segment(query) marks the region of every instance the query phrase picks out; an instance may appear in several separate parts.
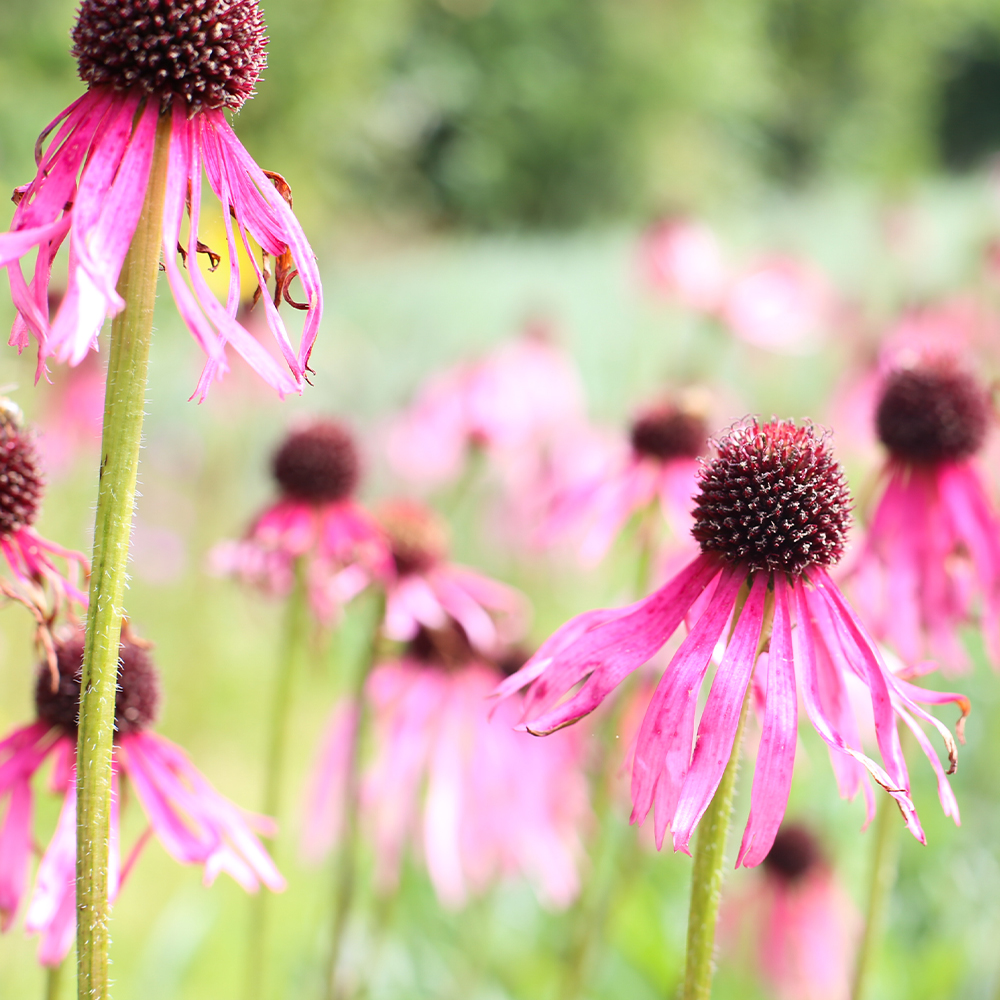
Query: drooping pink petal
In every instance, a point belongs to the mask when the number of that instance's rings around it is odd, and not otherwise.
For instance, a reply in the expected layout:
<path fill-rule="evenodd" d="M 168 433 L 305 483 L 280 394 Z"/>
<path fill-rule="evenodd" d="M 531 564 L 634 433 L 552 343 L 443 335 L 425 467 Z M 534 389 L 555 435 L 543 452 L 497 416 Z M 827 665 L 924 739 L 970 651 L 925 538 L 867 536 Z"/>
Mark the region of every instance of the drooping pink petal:
<path fill-rule="evenodd" d="M 796 749 L 798 713 L 791 629 L 790 599 L 786 577 L 779 572 L 774 578 L 774 618 L 767 663 L 765 718 L 755 765 L 749 818 L 735 865 L 754 866 L 762 862 L 770 850 L 783 818 L 790 790 Z"/>
<path fill-rule="evenodd" d="M 911 830 L 920 830 L 912 800 L 904 788 L 900 788 L 884 769 L 861 751 L 860 746 L 851 746 L 822 709 L 817 684 L 817 658 L 813 630 L 814 618 L 807 600 L 807 583 L 798 578 L 792 586 L 796 616 L 796 626 L 792 633 L 794 654 L 802 675 L 801 693 L 811 722 L 821 737 L 835 751 L 848 755 L 863 765 L 872 776 L 898 803 Z M 914 834 L 922 840 L 922 831 Z"/>
<path fill-rule="evenodd" d="M 701 554 L 665 586 L 621 615 L 587 631 L 575 641 L 556 652 L 549 667 L 532 685 L 527 692 L 525 707 L 526 726 L 534 733 L 545 734 L 575 721 L 594 709 L 628 674 L 648 660 L 671 636 L 694 601 L 719 572 L 720 564 L 717 556 Z M 539 716 L 536 709 L 553 703 L 585 677 L 584 687 L 567 701 Z"/>
<path fill-rule="evenodd" d="M 336 705 L 330 717 L 312 772 L 306 794 L 302 838 L 302 852 L 309 861 L 317 862 L 329 851 L 340 837 L 348 769 L 358 721 L 358 705 L 346 699 Z"/>
<path fill-rule="evenodd" d="M 32 840 L 31 824 L 32 814 L 32 795 L 30 781 L 26 777 L 13 784 L 10 790 L 6 813 L 0 828 L 0 932 L 7 932 L 12 925 L 27 885 L 29 860 L 31 856 Z"/>
<path fill-rule="evenodd" d="M 689 854 L 688 845 L 695 826 L 706 810 L 721 780 L 731 754 L 747 690 L 756 660 L 768 587 L 768 573 L 758 572 L 754 576 L 750 591 L 712 685 L 699 725 L 692 761 L 682 785 L 671 827 L 675 849 Z"/>
<path fill-rule="evenodd" d="M 673 818 L 682 784 L 690 766 L 695 714 L 700 689 L 714 650 L 731 615 L 736 596 L 745 578 L 745 570 L 727 565 L 722 571 L 711 602 L 674 655 L 659 682 L 643 718 L 635 749 L 631 785 L 633 807 L 630 823 L 642 823 L 653 806 L 657 848 L 662 847 L 664 834 Z"/>
<path fill-rule="evenodd" d="M 67 895 L 74 898 L 75 892 L 76 839 L 76 795 L 75 784 L 71 784 L 66 792 L 56 829 L 39 865 L 25 921 L 25 929 L 30 933 L 44 933 L 59 913 Z"/>

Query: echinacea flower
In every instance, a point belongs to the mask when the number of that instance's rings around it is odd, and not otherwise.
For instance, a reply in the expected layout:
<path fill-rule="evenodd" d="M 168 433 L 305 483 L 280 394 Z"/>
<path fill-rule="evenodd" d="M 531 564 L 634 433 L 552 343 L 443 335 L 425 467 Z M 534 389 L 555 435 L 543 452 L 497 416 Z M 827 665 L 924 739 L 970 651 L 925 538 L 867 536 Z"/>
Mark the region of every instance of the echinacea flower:
<path fill-rule="evenodd" d="M 814 834 L 801 823 L 783 824 L 762 864 L 760 876 L 752 888 L 727 904 L 722 923 L 748 930 L 759 971 L 776 1000 L 848 1000 L 861 917 L 837 879 Z"/>
<path fill-rule="evenodd" d="M 346 428 L 331 420 L 316 420 L 291 432 L 273 456 L 272 471 L 281 492 L 279 499 L 257 516 L 243 540 L 218 544 L 210 556 L 211 568 L 219 574 L 232 574 L 272 595 L 286 596 L 292 588 L 298 559 L 306 559 L 306 579 L 312 609 L 321 621 L 330 621 L 340 608 L 378 576 L 389 574 L 389 555 L 380 527 L 353 498 L 360 476 L 360 461 L 352 436 Z"/>
<path fill-rule="evenodd" d="M 82 553 L 66 549 L 44 538 L 32 527 L 40 512 L 45 483 L 32 430 L 26 425 L 19 409 L 12 401 L 0 397 L 0 549 L 13 577 L 13 583 L 0 579 L 0 592 L 28 606 L 41 627 L 46 628 L 68 602 L 86 606 L 87 598 L 82 580 L 89 574 L 89 562 Z M 61 572 L 53 558 L 66 561 L 67 571 Z M 69 567 L 75 567 L 77 572 L 71 575 Z"/>
<path fill-rule="evenodd" d="M 569 482 L 555 489 L 549 514 L 540 531 L 543 544 L 568 535 L 579 535 L 579 556 L 585 565 L 594 565 L 603 557 L 630 518 L 656 502 L 674 535 L 685 540 L 690 532 L 692 499 L 698 467 L 697 458 L 704 450 L 708 439 L 704 416 L 683 406 L 663 405 L 642 412 L 631 426 L 628 445 L 605 467 L 595 470 L 578 482 Z"/>
<path fill-rule="evenodd" d="M 644 277 L 651 287 L 662 293 L 675 298 L 690 309 L 705 313 L 714 313 L 722 303 L 728 279 L 727 269 L 719 243 L 713 231 L 705 223 L 683 219 L 670 219 L 656 225 L 645 234 L 641 242 L 640 260 Z"/>
<path fill-rule="evenodd" d="M 460 365 L 429 381 L 412 406 L 397 419 L 389 431 L 388 456 L 393 469 L 411 483 L 437 486 L 459 475 L 471 451 L 484 450 L 519 480 L 523 476 L 525 464 L 534 461 L 558 432 L 578 419 L 582 397 L 579 379 L 568 358 L 546 339 L 545 331 L 532 328 L 520 338 L 502 346 L 478 362 Z"/>
<path fill-rule="evenodd" d="M 492 716 L 488 696 L 503 676 L 499 669 L 474 651 L 454 621 L 438 631 L 422 629 L 398 661 L 380 663 L 369 677 L 366 691 L 373 717 L 373 758 L 362 780 L 361 821 L 375 853 L 377 887 L 384 893 L 396 887 L 404 849 L 419 844 L 435 891 L 443 906 L 459 907 L 501 877 L 519 875 L 529 880 L 546 906 L 567 907 L 579 892 L 579 864 L 583 856 L 581 833 L 590 816 L 580 732 L 561 733 L 551 744 L 515 730 L 517 704 L 506 703 Z M 337 795 L 342 795 L 344 756 L 341 752 L 355 719 L 347 705 L 334 711 L 310 787 L 305 828 L 307 850 L 315 859 L 336 840 Z"/>
<path fill-rule="evenodd" d="M 163 265 L 180 314 L 208 358 L 195 394 L 203 399 L 212 380 L 227 370 L 226 348 L 230 345 L 280 394 L 301 391 L 322 312 L 322 294 L 316 261 L 291 208 L 287 186 L 278 175 L 263 172 L 237 140 L 223 109 L 238 110 L 249 97 L 266 63 L 264 21 L 255 0 L 82 0 L 73 32 L 74 52 L 87 91 L 44 128 L 36 147 L 36 179 L 17 191 L 18 202 L 9 233 L 0 234 L 0 267 L 7 267 L 17 314 L 10 342 L 23 350 L 31 334 L 38 342 L 40 375 L 49 356 L 76 366 L 94 346 L 105 318 L 125 308 L 116 285 L 141 212 L 150 176 L 159 122 L 169 125 L 169 145 L 162 233 Z M 198 240 L 203 171 L 221 204 L 227 239 L 230 277 L 226 307 L 220 304 L 206 282 L 198 255 L 208 256 L 213 270 L 221 258 Z M 288 372 L 236 319 L 240 288 L 237 245 L 244 247 L 256 273 L 267 319 Z M 48 316 L 48 288 L 54 257 L 69 236 L 67 289 L 53 320 Z M 281 299 L 307 311 L 300 346 L 295 350 L 277 308 Z M 21 261 L 35 247 L 38 252 L 30 284 L 22 275 Z M 290 284 L 297 273 L 308 301 L 300 307 L 291 297 Z M 269 256 L 275 258 L 273 302 L 268 290 Z M 251 236 L 264 253 L 260 264 L 253 256 Z M 181 241 L 185 209 L 189 217 L 185 246 Z M 190 285 L 178 264 L 178 253 L 187 266 Z"/>
<path fill-rule="evenodd" d="M 451 563 L 447 558 L 448 541 L 445 525 L 429 508 L 412 501 L 385 501 L 375 513 L 388 541 L 393 567 L 384 584 L 386 588 L 386 607 L 383 631 L 387 638 L 401 642 L 413 640 L 421 629 L 443 630 L 451 619 L 457 622 L 474 649 L 485 655 L 494 655 L 503 644 L 519 638 L 525 624 L 526 602 L 520 593 L 469 568 Z"/>
<path fill-rule="evenodd" d="M 776 256 L 757 261 L 730 283 L 722 308 L 722 319 L 740 339 L 765 350 L 794 355 L 808 353 L 819 347 L 828 330 L 832 316 L 833 296 L 827 281 L 821 273 L 796 258 Z"/>
<path fill-rule="evenodd" d="M 939 795 L 945 812 L 958 820 L 958 808 L 941 763 L 917 719 L 936 725 L 944 738 L 954 768 L 955 743 L 946 727 L 919 705 L 955 702 L 967 713 L 964 697 L 919 688 L 890 673 L 861 621 L 828 574 L 827 567 L 841 557 L 848 527 L 850 500 L 842 472 L 828 446 L 810 425 L 752 420 L 734 427 L 716 443 L 718 455 L 701 470 L 693 531 L 702 553 L 651 596 L 623 609 L 590 611 L 572 620 L 550 637 L 519 672 L 498 687 L 504 697 L 526 687 L 522 727 L 543 735 L 576 721 L 597 707 L 627 675 L 651 658 L 666 642 L 705 593 L 687 635 L 664 672 L 644 716 L 635 751 L 632 775 L 632 822 L 642 822 L 652 809 L 658 847 L 669 828 L 675 849 L 688 853 L 691 834 L 715 793 L 731 755 L 742 710 L 760 652 L 767 647 L 764 716 L 753 781 L 750 812 L 737 864 L 757 865 L 769 852 L 786 807 L 795 755 L 799 692 L 810 720 L 829 747 L 841 793 L 849 798 L 864 788 L 870 819 L 875 806 L 866 771 L 896 800 L 913 835 L 925 840 L 909 792 L 909 779 L 896 725 L 897 717 L 910 727 L 938 776 Z M 852 674 L 866 687 L 871 700 L 881 766 L 863 751 L 846 690 L 846 677 Z M 732 627 L 694 735 L 698 700 L 715 648 Z"/>
<path fill-rule="evenodd" d="M 955 358 L 938 357 L 926 363 L 890 371 L 882 381 L 876 413 L 876 428 L 889 456 L 883 472 L 884 487 L 872 517 L 864 546 L 853 572 L 857 593 L 865 601 L 876 636 L 887 641 L 911 667 L 928 654 L 957 669 L 968 661 L 957 635 L 957 627 L 979 619 L 991 658 L 1000 664 L 1000 522 L 974 458 L 984 445 L 993 416 L 988 393 L 972 375 L 962 369 Z"/>
<path fill-rule="evenodd" d="M 154 832 L 170 856 L 184 864 L 202 864 L 206 886 L 221 872 L 228 872 L 246 891 L 256 892 L 262 883 L 275 892 L 283 890 L 286 884 L 253 831 L 273 836 L 275 826 L 270 819 L 243 812 L 217 792 L 192 764 L 181 748 L 151 731 L 160 698 L 159 678 L 146 644 L 126 636 L 121 643 L 115 711 L 115 742 L 110 839 L 109 898 L 114 899 L 144 844 Z M 47 663 L 40 666 L 36 690 L 36 722 L 11 732 L 0 744 L 0 802 L 8 802 L 0 831 L 0 929 L 9 931 L 28 889 L 29 868 L 34 842 L 32 827 L 32 777 L 51 758 L 50 791 L 64 798 L 57 826 L 38 866 L 25 917 L 25 930 L 40 935 L 39 962 L 57 966 L 70 950 L 76 930 L 75 872 L 76 860 L 76 734 L 84 640 L 80 633 L 57 643 L 58 686 L 52 686 Z M 122 864 L 120 854 L 119 812 L 123 783 L 127 779 L 150 824 Z"/>

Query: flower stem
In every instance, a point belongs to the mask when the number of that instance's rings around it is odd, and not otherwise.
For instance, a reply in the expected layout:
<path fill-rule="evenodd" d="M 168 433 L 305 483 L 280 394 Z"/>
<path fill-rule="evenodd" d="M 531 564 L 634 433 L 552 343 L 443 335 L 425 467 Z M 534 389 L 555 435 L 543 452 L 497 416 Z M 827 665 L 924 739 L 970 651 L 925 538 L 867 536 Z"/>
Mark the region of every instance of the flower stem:
<path fill-rule="evenodd" d="M 714 972 L 714 956 L 715 936 L 721 892 L 725 848 L 730 822 L 741 743 L 750 701 L 749 687 L 742 708 L 731 756 L 716 792 L 698 827 L 693 871 L 687 942 L 686 965 L 682 1000 L 709 1000 Z"/>
<path fill-rule="evenodd" d="M 377 658 L 385 609 L 385 594 L 380 592 L 372 613 L 374 622 L 366 655 L 356 672 L 350 696 L 357 709 L 357 716 L 348 753 L 342 818 L 343 835 L 334 875 L 333 916 L 330 944 L 325 970 L 324 989 L 325 1000 L 332 1000 L 337 995 L 335 978 L 342 947 L 344 934 L 353 901 L 356 881 L 357 852 L 360 805 L 360 759 L 366 719 L 365 689 L 367 680 Z"/>
<path fill-rule="evenodd" d="M 267 816 L 279 819 L 284 767 L 296 663 L 304 645 L 308 623 L 308 594 L 305 561 L 300 556 L 294 564 L 294 585 L 286 603 L 283 633 L 270 707 L 269 730 L 261 811 Z M 265 994 L 265 986 L 268 928 L 268 913 L 271 902 L 269 893 L 262 888 L 251 899 L 251 912 L 245 995 L 250 1000 L 255 1000 Z"/>
<path fill-rule="evenodd" d="M 687 941 L 686 964 L 682 1000 L 709 1000 L 714 969 L 715 938 L 722 883 L 725 850 L 730 821 L 743 734 L 752 694 L 752 679 L 748 684 L 744 698 L 730 758 L 714 796 L 698 826 L 692 881 Z M 762 625 L 755 658 L 768 646 L 773 616 L 773 591 L 768 591 Z M 732 619 L 734 629 L 748 595 L 748 588 L 745 584 L 738 596 Z"/>
<path fill-rule="evenodd" d="M 903 828 L 896 805 L 888 795 L 883 795 L 878 807 L 871 865 L 871 881 L 863 935 L 858 957 L 851 994 L 852 1000 L 862 1000 L 869 982 L 874 961 L 881 938 L 885 915 L 897 874 L 901 835 Z"/>
<path fill-rule="evenodd" d="M 102 450 L 82 678 L 77 753 L 77 835 L 78 993 L 80 1000 L 104 1000 L 108 995 L 108 954 L 109 934 L 108 868 L 114 720 L 120 635 L 129 547 L 144 410 L 148 363 L 159 262 L 170 121 L 169 114 L 160 117 L 143 209 L 119 278 L 118 290 L 126 305 L 112 323 L 103 426 Z"/>
<path fill-rule="evenodd" d="M 46 1000 L 59 1000 L 63 965 L 62 961 L 59 964 L 47 966 L 46 973 L 45 996 Z"/>

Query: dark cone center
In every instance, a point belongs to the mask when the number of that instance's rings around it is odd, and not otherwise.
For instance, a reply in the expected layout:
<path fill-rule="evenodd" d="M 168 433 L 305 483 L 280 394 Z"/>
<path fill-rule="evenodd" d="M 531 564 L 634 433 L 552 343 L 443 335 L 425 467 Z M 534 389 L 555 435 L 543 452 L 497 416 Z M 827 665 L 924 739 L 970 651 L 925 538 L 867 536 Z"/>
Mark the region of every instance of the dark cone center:
<path fill-rule="evenodd" d="M 944 461 L 964 459 L 976 453 L 983 445 L 989 426 L 991 410 L 988 394 L 971 375 L 951 368 L 918 368 L 893 372 L 884 381 L 876 412 L 876 427 L 880 439 L 893 456 L 915 464 L 936 464 Z"/>
<path fill-rule="evenodd" d="M 156 719 L 161 697 L 158 673 L 147 649 L 127 639 L 121 642 L 115 708 L 116 738 L 148 728 Z M 51 673 L 47 661 L 39 665 L 35 694 L 37 717 L 75 737 L 78 723 L 81 676 L 84 652 L 83 635 L 76 635 L 69 639 L 58 641 L 55 646 L 58 668 L 58 687 L 53 691 Z"/>
<path fill-rule="evenodd" d="M 264 21 L 256 0 L 82 0 L 72 36 L 81 79 L 90 85 L 109 85 L 120 90 L 138 89 L 159 99 L 165 108 L 175 99 L 183 101 L 191 112 L 227 107 L 236 110 L 249 98 L 266 63 L 266 37 Z"/>
<path fill-rule="evenodd" d="M 38 516 L 44 489 L 44 479 L 41 472 L 37 454 L 30 432 L 15 425 L 12 421 L 0 416 L 0 536 L 6 536 L 32 524 Z"/>
<path fill-rule="evenodd" d="M 822 853 L 818 842 L 813 834 L 805 827 L 797 824 L 786 824 L 780 828 L 770 851 L 763 861 L 764 868 L 769 873 L 789 883 L 798 882 L 812 869 L 822 861 Z"/>
<path fill-rule="evenodd" d="M 705 420 L 700 416 L 672 407 L 666 407 L 644 413 L 633 423 L 630 432 L 631 446 L 638 455 L 665 461 L 681 458 L 695 458 L 703 452 L 707 443 L 707 429 Z"/>
<path fill-rule="evenodd" d="M 272 472 L 284 494 L 291 498 L 312 503 L 329 503 L 349 498 L 356 490 L 360 476 L 360 461 L 353 437 L 347 429 L 334 421 L 323 421 L 291 433 L 275 453 L 272 460 Z"/>
<path fill-rule="evenodd" d="M 692 533 L 705 553 L 716 552 L 731 562 L 742 562 L 755 569 L 799 573 L 811 566 L 832 564 L 842 556 L 850 515 L 851 502 L 843 472 L 824 441 L 809 424 L 798 428 L 793 422 L 776 420 L 763 424 L 753 420 L 730 431 L 717 445 L 718 456 L 705 464 L 700 473 Z"/>

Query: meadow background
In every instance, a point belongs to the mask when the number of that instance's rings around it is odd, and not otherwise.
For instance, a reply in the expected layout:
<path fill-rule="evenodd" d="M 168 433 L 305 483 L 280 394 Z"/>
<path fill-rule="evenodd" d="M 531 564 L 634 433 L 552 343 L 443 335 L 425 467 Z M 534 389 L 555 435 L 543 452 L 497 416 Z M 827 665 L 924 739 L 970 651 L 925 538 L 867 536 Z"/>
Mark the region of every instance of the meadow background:
<path fill-rule="evenodd" d="M 220 538 L 235 537 L 270 495 L 267 458 L 296 413 L 336 414 L 358 430 L 366 459 L 365 498 L 400 492 L 382 456 L 385 424 L 430 373 L 515 336 L 529 318 L 544 317 L 580 368 L 592 418 L 616 426 L 669 382 L 710 381 L 741 411 L 828 420 L 828 398 L 853 359 L 836 337 L 823 352 L 794 358 L 766 353 L 653 296 L 637 275 L 637 238 L 650 222 L 670 212 L 693 213 L 710 221 L 736 261 L 766 250 L 797 254 L 820 267 L 873 331 L 905 306 L 970 291 L 995 304 L 996 290 L 982 287 L 982 248 L 1000 233 L 1000 191 L 990 169 L 1000 145 L 1000 11 L 986 0 L 810 0 L 290 0 L 267 0 L 270 68 L 234 128 L 261 165 L 284 173 L 323 270 L 327 310 L 314 358 L 315 386 L 301 397 L 278 404 L 240 368 L 200 406 L 189 402 L 201 359 L 162 288 L 153 347 L 129 612 L 141 634 L 155 642 L 166 693 L 159 730 L 182 745 L 219 790 L 248 807 L 259 797 L 265 705 L 280 640 L 280 607 L 205 573 L 206 553 Z M 1000 993 L 1000 681 L 969 634 L 977 670 L 953 684 L 973 696 L 973 712 L 954 785 L 964 819 L 960 829 L 941 817 L 930 768 L 913 764 L 914 795 L 929 838 L 925 848 L 907 838 L 872 997 L 985 1000 Z M 346 963 L 371 998 L 553 998 L 572 932 L 568 915 L 543 911 L 526 885 L 511 881 L 457 915 L 440 909 L 421 868 L 412 866 L 389 906 L 363 900 L 349 935 Z M 212 1000 L 240 996 L 249 907 L 243 892 L 226 878 L 203 890 L 198 869 L 177 867 L 153 841 L 114 909 L 113 970 L 118 1000 Z M 297 860 L 299 803 L 309 762 L 329 707 L 359 656 L 355 614 L 336 636 L 317 636 L 298 680 L 279 861 L 290 887 L 273 905 L 275 934 L 270 997 L 317 997 L 333 876 Z M 586 997 L 669 997 L 682 969 L 690 860 L 652 851 L 643 836 L 614 894 L 607 941 Z M 0 0 L 0 192 L 30 178 L 35 135 L 80 91 L 68 42 L 72 0 Z M 539 640 L 572 613 L 625 598 L 631 569 L 626 547 L 589 575 L 565 560 L 530 558 L 509 547 L 492 522 L 489 480 L 458 500 L 439 498 L 453 525 L 454 557 L 525 589 L 535 605 L 533 636 Z M 860 803 L 841 803 L 820 741 L 804 730 L 789 813 L 818 825 L 852 895 L 862 903 L 869 848 Z M 90 547 L 97 442 L 53 470 L 40 530 L 65 545 Z M 35 662 L 26 615 L 8 607 L 0 612 L 0 733 L 30 718 Z M 18 927 L 0 938 L 0 998 L 42 996 L 33 947 Z M 43 418 L 61 382 L 32 388 L 33 359 L 3 350 L 0 380 L 30 417 Z M 765 997 L 738 964 L 723 962 L 715 996 Z M 39 794 L 40 823 L 54 825 L 55 809 Z M 726 883 L 733 892 L 754 875 L 740 871 Z M 749 788 L 741 787 L 737 816 L 745 815 Z M 857 488 L 871 470 L 850 468 Z"/>

